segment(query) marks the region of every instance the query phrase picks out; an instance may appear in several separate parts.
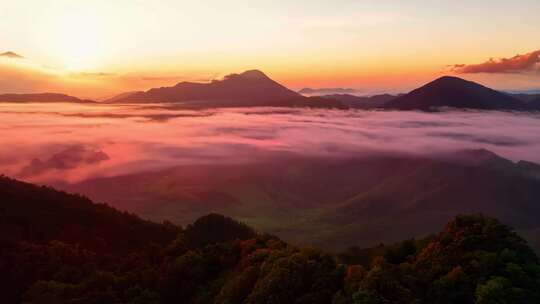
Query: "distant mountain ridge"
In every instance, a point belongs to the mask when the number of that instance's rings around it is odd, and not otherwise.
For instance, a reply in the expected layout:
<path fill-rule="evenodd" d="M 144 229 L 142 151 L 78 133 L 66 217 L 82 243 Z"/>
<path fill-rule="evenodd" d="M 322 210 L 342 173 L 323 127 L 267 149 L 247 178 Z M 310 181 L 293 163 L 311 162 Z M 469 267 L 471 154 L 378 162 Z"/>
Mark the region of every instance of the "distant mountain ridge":
<path fill-rule="evenodd" d="M 204 83 L 194 82 L 181 82 L 171 87 L 153 88 L 147 91 L 139 91 L 127 92 L 100 101 L 104 103 L 177 103 L 182 107 L 194 109 L 224 107 L 255 107 L 260 106 L 283 107 L 306 107 L 347 109 L 351 108 L 362 109 L 414 110 L 428 111 L 445 108 L 492 110 L 540 111 L 540 95 L 530 94 L 514 94 L 497 91 L 474 82 L 451 76 L 444 76 L 406 94 L 393 95 L 387 94 L 382 94 L 365 97 L 348 94 L 331 94 L 308 97 L 293 91 L 273 80 L 259 70 L 250 70 L 239 74 L 230 74 L 222 79 Z M 57 93 L 33 93 L 31 94 L 0 94 L 0 102 L 55 102 L 94 103 L 95 101 Z M 308 93 L 326 89 L 312 89 L 306 88 L 299 92 Z M 0 56 L 20 56 L 8 51 Z M 337 88 L 337 90 L 348 91 L 349 89 Z"/>
<path fill-rule="evenodd" d="M 526 102 L 520 100 L 509 95 L 486 87 L 474 82 L 455 77 L 448 76 L 444 76 L 429 83 L 403 96 L 397 98 L 384 105 L 382 108 L 404 110 L 429 110 L 442 107 L 463 108 L 489 110 L 526 110 L 530 109 Z"/>
<path fill-rule="evenodd" d="M 298 93 L 308 95 L 321 95 L 344 94 L 352 94 L 356 92 L 356 90 L 355 89 L 347 88 L 304 88 L 300 90 L 299 89 Z"/>
<path fill-rule="evenodd" d="M 29 93 L 27 94 L 0 94 L 0 102 L 26 103 L 36 102 L 45 103 L 63 102 L 78 103 L 95 103 L 91 100 L 82 99 L 72 96 L 64 94 L 56 93 Z"/>
<path fill-rule="evenodd" d="M 329 102 L 328 100 L 310 99 L 299 94 L 285 87 L 271 79 L 261 71 L 257 70 L 250 70 L 239 74 L 231 74 L 225 77 L 221 80 L 214 80 L 208 83 L 182 82 L 172 87 L 164 87 L 151 89 L 145 92 L 137 92 L 126 96 L 122 98 L 115 98 L 114 102 L 185 102 L 187 106 L 265 106 L 340 106 L 339 102 Z"/>
<path fill-rule="evenodd" d="M 349 94 L 333 94 L 329 95 L 325 95 L 320 97 L 330 99 L 336 100 L 347 106 L 352 108 L 367 109 L 377 108 L 383 106 L 398 97 L 394 95 L 386 94 L 375 95 L 367 97 L 357 96 Z"/>

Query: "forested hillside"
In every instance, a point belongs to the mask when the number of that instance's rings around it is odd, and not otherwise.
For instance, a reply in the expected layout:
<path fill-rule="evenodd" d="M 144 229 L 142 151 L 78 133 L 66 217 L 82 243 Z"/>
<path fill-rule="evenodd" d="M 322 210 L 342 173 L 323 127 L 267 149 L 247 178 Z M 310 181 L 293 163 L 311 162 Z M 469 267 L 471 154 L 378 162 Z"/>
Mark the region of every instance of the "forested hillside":
<path fill-rule="evenodd" d="M 354 250 L 335 256 L 318 249 L 292 246 L 275 237 L 258 232 L 243 224 L 218 214 L 210 214 L 183 228 L 168 224 L 155 224 L 92 202 L 82 197 L 3 178 L 0 182 L 0 225 L 2 232 L 0 242 L 0 287 L 4 303 L 322 303 L 538 303 L 540 299 L 540 266 L 537 257 L 522 238 L 496 220 L 479 215 L 459 216 L 447 224 L 443 231 L 433 237 L 417 241 L 412 240 L 368 250 Z"/>

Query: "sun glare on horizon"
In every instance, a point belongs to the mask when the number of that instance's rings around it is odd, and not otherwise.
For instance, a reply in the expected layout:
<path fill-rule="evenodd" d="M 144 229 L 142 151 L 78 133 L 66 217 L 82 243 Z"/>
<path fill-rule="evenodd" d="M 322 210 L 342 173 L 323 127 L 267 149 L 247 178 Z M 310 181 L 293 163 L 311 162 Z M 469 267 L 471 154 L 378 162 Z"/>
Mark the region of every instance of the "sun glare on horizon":
<path fill-rule="evenodd" d="M 79 9 L 69 9 L 60 14 L 53 19 L 45 20 L 43 26 L 48 28 L 48 37 L 41 37 L 44 41 L 43 46 L 62 67 L 72 72 L 80 72 L 88 70 L 97 69 L 103 64 L 102 60 L 107 54 L 107 44 L 108 36 L 107 25 L 98 13 L 94 11 Z"/>

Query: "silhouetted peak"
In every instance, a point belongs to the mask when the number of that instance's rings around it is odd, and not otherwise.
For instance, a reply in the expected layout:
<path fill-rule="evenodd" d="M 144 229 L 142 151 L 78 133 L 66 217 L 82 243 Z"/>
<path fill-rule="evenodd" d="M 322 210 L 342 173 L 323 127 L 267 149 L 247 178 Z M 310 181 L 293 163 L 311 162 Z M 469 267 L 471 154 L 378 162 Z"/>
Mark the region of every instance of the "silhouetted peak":
<path fill-rule="evenodd" d="M 434 82 L 447 82 L 454 81 L 465 82 L 469 82 L 466 80 L 458 77 L 445 75 L 433 81 Z"/>
<path fill-rule="evenodd" d="M 259 70 L 248 70 L 239 75 L 247 78 L 254 78 L 259 79 L 264 78 L 268 78 L 266 74 Z"/>
<path fill-rule="evenodd" d="M 426 85 L 426 87 L 433 86 L 435 86 L 445 88 L 451 88 L 453 89 L 457 87 L 468 87 L 472 85 L 475 86 L 479 87 L 483 87 L 483 86 L 477 83 L 453 76 L 443 76 L 439 78 Z"/>
<path fill-rule="evenodd" d="M 10 51 L 6 52 L 2 53 L 1 52 L 0 57 L 15 58 L 24 58 L 24 57 L 20 55 Z"/>

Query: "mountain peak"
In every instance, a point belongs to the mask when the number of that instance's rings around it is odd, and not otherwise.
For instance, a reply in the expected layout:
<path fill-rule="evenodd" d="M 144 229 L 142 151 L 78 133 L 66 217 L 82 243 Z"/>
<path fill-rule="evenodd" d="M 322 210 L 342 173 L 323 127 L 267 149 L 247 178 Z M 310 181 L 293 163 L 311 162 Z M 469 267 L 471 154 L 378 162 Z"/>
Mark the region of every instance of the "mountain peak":
<path fill-rule="evenodd" d="M 453 81 L 470 82 L 466 80 L 455 76 L 454 76 L 445 75 L 441 77 L 433 81 L 433 82 L 448 81 Z"/>
<path fill-rule="evenodd" d="M 453 88 L 458 86 L 469 87 L 473 86 L 476 87 L 481 87 L 488 88 L 480 84 L 461 78 L 453 76 L 446 75 L 436 79 L 425 86 L 438 86 L 446 88 Z"/>
<path fill-rule="evenodd" d="M 248 78 L 259 79 L 266 79 L 269 77 L 261 71 L 259 70 L 253 69 L 255 70 L 249 70 L 244 72 L 240 74 L 240 76 Z"/>
<path fill-rule="evenodd" d="M 6 52 L 2 53 L 1 52 L 0 57 L 15 58 L 20 59 L 24 58 L 24 57 L 20 55 L 10 51 Z"/>
<path fill-rule="evenodd" d="M 271 79 L 265 74 L 259 70 L 249 70 L 242 73 L 238 74 L 235 74 L 237 73 L 230 74 L 224 77 L 224 80 L 237 79 L 261 80 L 266 80 Z"/>

